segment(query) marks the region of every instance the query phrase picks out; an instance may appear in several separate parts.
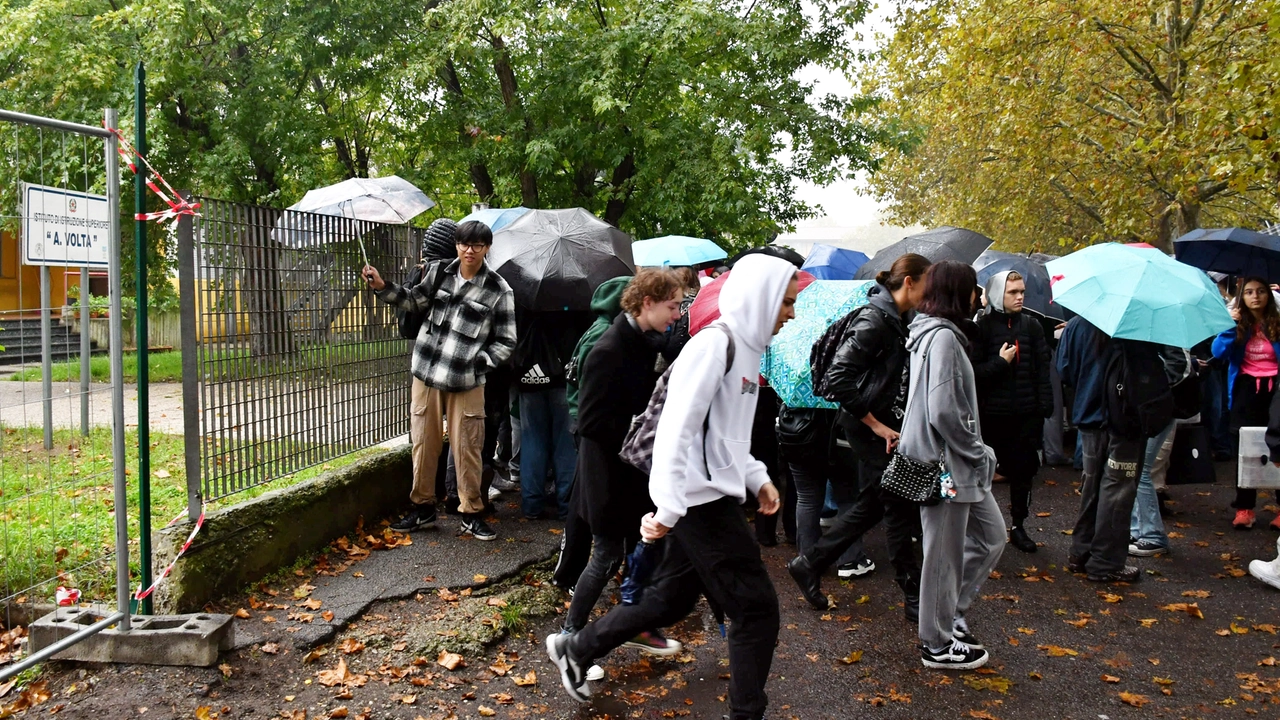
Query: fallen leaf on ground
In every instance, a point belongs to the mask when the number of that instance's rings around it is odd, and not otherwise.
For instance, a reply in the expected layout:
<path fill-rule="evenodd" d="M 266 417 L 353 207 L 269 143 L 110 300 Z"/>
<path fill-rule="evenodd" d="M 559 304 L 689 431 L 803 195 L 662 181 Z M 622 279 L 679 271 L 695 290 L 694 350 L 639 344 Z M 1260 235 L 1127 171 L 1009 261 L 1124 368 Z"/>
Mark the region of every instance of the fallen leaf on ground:
<path fill-rule="evenodd" d="M 447 588 L 440 588 L 437 592 L 438 596 L 445 602 L 454 602 L 459 600 L 459 596 L 451 591 Z"/>
<path fill-rule="evenodd" d="M 996 675 L 970 675 L 965 677 L 964 682 L 966 686 L 976 690 L 992 690 L 1001 694 L 1006 694 L 1013 683 L 1007 678 Z"/>
<path fill-rule="evenodd" d="M 1043 676 L 1041 673 L 1034 671 L 1028 673 L 1028 678 L 1035 680 L 1042 680 Z"/>
<path fill-rule="evenodd" d="M 300 603 L 300 606 L 312 610 L 317 610 L 323 605 L 322 601 L 314 598 L 312 598 Z"/>
<path fill-rule="evenodd" d="M 447 652 L 441 649 L 437 659 L 437 664 L 451 671 L 455 670 L 459 667 L 465 667 L 465 662 L 463 658 L 460 654 Z"/>
<path fill-rule="evenodd" d="M 316 587 L 305 583 L 293 591 L 293 597 L 300 600 L 308 597 L 312 591 L 316 589 Z"/>
<path fill-rule="evenodd" d="M 1114 604 L 1123 601 L 1123 596 L 1103 591 L 1099 591 L 1097 596 L 1105 602 Z"/>
<path fill-rule="evenodd" d="M 1160 609 L 1172 612 L 1184 612 L 1193 617 L 1200 619 L 1204 619 L 1204 615 L 1197 603 L 1176 603 L 1160 606 Z"/>
<path fill-rule="evenodd" d="M 486 575 L 480 574 L 474 574 L 473 577 L 473 582 L 478 583 L 483 583 L 487 582 L 488 578 Z"/>
<path fill-rule="evenodd" d="M 807 659 L 811 662 L 817 662 L 820 658 L 820 654 L 806 654 Z"/>
<path fill-rule="evenodd" d="M 487 599 L 486 604 L 487 606 L 496 607 L 507 607 L 508 603 L 501 598 L 492 597 Z"/>
<path fill-rule="evenodd" d="M 218 668 L 221 674 L 226 678 L 230 678 L 234 672 L 234 668 L 228 664 L 219 664 Z"/>
<path fill-rule="evenodd" d="M 358 640 L 349 637 L 343 640 L 339 646 L 339 648 L 343 653 L 348 655 L 360 652 L 365 648 L 364 644 Z"/>
<path fill-rule="evenodd" d="M 536 685 L 538 681 L 537 679 L 536 672 L 531 670 L 523 676 L 513 676 L 513 682 L 518 686 L 523 687 Z"/>
<path fill-rule="evenodd" d="M 1050 512 L 1037 512 L 1035 517 L 1042 518 L 1046 518 L 1051 516 L 1053 514 Z"/>
<path fill-rule="evenodd" d="M 1276 626 L 1272 624 L 1258 624 L 1252 626 L 1255 631 L 1264 632 L 1274 635 L 1276 634 L 1277 630 Z"/>
<path fill-rule="evenodd" d="M 484 717 L 492 717 L 496 715 L 496 711 L 491 708 L 482 705 L 478 706 L 477 710 L 480 715 Z"/>
<path fill-rule="evenodd" d="M 1035 634 L 1036 630 L 1029 628 L 1021 627 L 1016 629 L 1018 632 L 1027 635 L 1031 635 Z"/>
<path fill-rule="evenodd" d="M 303 658 L 303 662 L 306 663 L 312 662 L 329 653 L 329 649 L 325 647 L 321 647 L 315 649 L 308 653 Z M 264 650 L 265 652 L 265 645 Z"/>
<path fill-rule="evenodd" d="M 339 663 L 335 669 L 319 671 L 317 675 L 319 683 L 327 687 L 338 685 L 349 685 L 361 687 L 367 683 L 368 679 L 366 675 L 355 675 L 350 672 L 343 658 L 339 658 Z"/>
<path fill-rule="evenodd" d="M 1159 685 L 1166 686 L 1174 684 L 1175 682 L 1173 679 L 1154 676 L 1152 678 L 1153 682 Z"/>
<path fill-rule="evenodd" d="M 1052 657 L 1075 656 L 1079 655 L 1078 651 L 1069 648 L 1053 645 L 1039 645 L 1037 648 L 1045 651 L 1048 656 Z"/>
<path fill-rule="evenodd" d="M 1092 619 L 1086 618 L 1082 618 L 1077 620 L 1064 620 L 1063 622 L 1069 625 L 1071 625 L 1077 628 L 1082 628 L 1086 627 L 1089 623 L 1094 622 Z"/>
<path fill-rule="evenodd" d="M 1143 628 L 1149 628 L 1153 627 L 1157 622 L 1158 624 L 1158 619 L 1151 618 L 1149 619 L 1139 619 L 1138 623 L 1139 622 Z"/>
<path fill-rule="evenodd" d="M 416 695 L 405 695 L 400 698 L 400 703 L 407 705 L 411 705 L 416 703 Z"/>
<path fill-rule="evenodd" d="M 1211 597 L 1211 592 L 1206 590 L 1188 590 L 1181 593 L 1182 597 L 1187 597 L 1203 599 Z"/>
<path fill-rule="evenodd" d="M 321 613 L 321 617 L 327 622 L 332 622 L 335 617 L 333 611 L 325 611 Z"/>
<path fill-rule="evenodd" d="M 859 662 L 862 658 L 863 654 L 863 650 L 853 650 L 846 656 L 840 660 L 843 664 L 850 665 Z"/>
<path fill-rule="evenodd" d="M 1246 634 L 1249 632 L 1249 628 L 1238 625 L 1233 622 L 1230 626 L 1231 632 L 1237 634 Z"/>
<path fill-rule="evenodd" d="M 1112 675 L 1105 674 L 1101 676 L 1102 681 L 1108 683 L 1118 683 L 1122 680 L 1119 677 Z"/>
<path fill-rule="evenodd" d="M 248 611 L 243 608 L 239 608 L 234 614 L 235 617 L 241 619 L 250 619 L 252 616 Z"/>
<path fill-rule="evenodd" d="M 979 720 L 1000 720 L 997 717 L 985 711 L 981 710 L 972 709 L 967 712 L 969 717 Z"/>
<path fill-rule="evenodd" d="M 280 651 L 279 645 L 273 642 L 269 642 L 261 646 L 260 650 L 265 654 L 274 655 L 279 653 Z"/>
<path fill-rule="evenodd" d="M 1258 666 L 1276 666 L 1277 662 L 1276 658 L 1272 656 L 1269 656 L 1258 662 Z"/>
<path fill-rule="evenodd" d="M 504 693 L 495 693 L 488 696 L 500 705 L 510 705 L 515 703 L 514 698 L 510 694 Z"/>
<path fill-rule="evenodd" d="M 212 708 L 209 706 L 201 706 L 196 708 L 195 715 L 196 720 L 212 720 L 210 715 Z M 0 709 L 0 714 L 6 711 L 4 709 Z"/>
<path fill-rule="evenodd" d="M 261 622 L 268 623 L 274 623 L 278 621 L 275 617 L 268 615 L 263 618 Z"/>
<path fill-rule="evenodd" d="M 1118 669 L 1131 666 L 1132 664 L 1125 653 L 1122 651 L 1112 658 L 1103 660 L 1104 664 L 1110 667 Z"/>
<path fill-rule="evenodd" d="M 1140 708 L 1150 701 L 1146 696 L 1139 694 L 1127 692 L 1121 692 L 1119 695 L 1120 700 L 1124 703 L 1131 706 Z"/>
<path fill-rule="evenodd" d="M 347 706 L 339 706 L 330 711 L 328 716 L 331 720 L 335 720 L 348 717 L 349 713 Z"/>

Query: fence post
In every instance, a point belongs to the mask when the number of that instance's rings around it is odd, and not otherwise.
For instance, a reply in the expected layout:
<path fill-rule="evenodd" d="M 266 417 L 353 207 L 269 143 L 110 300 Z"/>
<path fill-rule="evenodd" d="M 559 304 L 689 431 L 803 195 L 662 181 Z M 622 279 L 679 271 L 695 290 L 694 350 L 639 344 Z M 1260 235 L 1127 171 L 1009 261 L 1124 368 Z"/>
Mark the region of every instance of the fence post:
<path fill-rule="evenodd" d="M 82 435 L 87 437 L 90 433 L 90 406 L 91 354 L 89 279 L 90 267 L 87 265 L 81 268 L 80 293 L 80 355 L 81 365 L 80 388 L 80 403 L 81 431 Z"/>
<path fill-rule="evenodd" d="M 130 629 L 130 601 L 128 503 L 127 493 L 123 375 L 123 325 L 121 299 L 121 282 L 120 191 L 118 157 L 118 139 L 113 135 L 105 140 L 105 154 L 108 204 L 110 256 L 109 267 L 110 329 L 109 354 L 111 371 L 113 475 L 115 518 L 117 589 L 118 611 L 123 614 L 119 627 L 123 632 Z M 105 114 L 106 127 L 118 128 L 115 109 L 106 109 Z"/>
<path fill-rule="evenodd" d="M 48 265 L 41 265 L 39 270 L 40 286 L 40 319 L 41 333 L 43 441 L 46 451 L 53 448 L 52 351 L 52 341 L 50 273 Z"/>
<path fill-rule="evenodd" d="M 199 516 L 202 500 L 200 455 L 201 447 L 200 423 L 199 369 L 196 296 L 198 291 L 196 280 L 194 242 L 194 217 L 184 214 L 179 217 L 177 243 L 180 304 L 180 329 L 182 361 L 182 382 L 185 472 L 187 488 L 189 519 L 194 522 Z M 184 199 L 190 199 L 190 193 L 184 191 L 180 193 Z"/>
<path fill-rule="evenodd" d="M 149 169 L 139 160 L 135 180 L 135 233 L 136 303 L 135 318 L 137 367 L 138 419 L 139 538 L 141 581 L 142 587 L 150 587 L 152 574 L 151 559 L 150 445 L 149 436 L 149 357 L 147 275 L 147 226 L 143 216 L 146 212 L 146 183 L 149 178 Z M 148 151 L 146 144 L 145 71 L 143 63 L 139 61 L 136 67 L 135 130 L 135 146 L 139 154 L 144 156 Z M 145 615 L 152 614 L 152 601 L 149 595 L 141 604 L 139 612 Z"/>

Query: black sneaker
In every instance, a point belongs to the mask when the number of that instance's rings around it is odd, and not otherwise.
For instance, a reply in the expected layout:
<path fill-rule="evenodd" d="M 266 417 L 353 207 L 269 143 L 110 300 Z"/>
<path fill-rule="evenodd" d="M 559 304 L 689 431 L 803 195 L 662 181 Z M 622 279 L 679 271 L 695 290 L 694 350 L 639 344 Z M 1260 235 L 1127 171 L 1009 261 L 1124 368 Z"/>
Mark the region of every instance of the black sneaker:
<path fill-rule="evenodd" d="M 925 645 L 920 646 L 922 663 L 925 667 L 933 669 L 956 670 L 971 670 L 986 665 L 990 655 L 983 649 L 974 648 L 958 640 L 953 640 L 951 646 L 941 651 L 936 652 L 929 650 Z"/>
<path fill-rule="evenodd" d="M 497 536 L 495 531 L 477 514 L 464 515 L 461 522 L 460 531 L 460 535 L 470 535 L 477 540 L 484 541 L 490 541 L 495 540 Z"/>
<path fill-rule="evenodd" d="M 870 558 L 863 556 L 856 561 L 838 566 L 837 571 L 838 577 L 844 579 L 852 577 L 858 577 L 866 575 L 874 571 L 876 567 L 874 563 Z"/>
<path fill-rule="evenodd" d="M 970 647 L 976 650 L 982 650 L 985 646 L 970 630 L 966 625 L 957 624 L 953 628 L 953 640 L 961 642 Z"/>
<path fill-rule="evenodd" d="M 1122 582 L 1131 583 L 1136 582 L 1141 579 L 1141 574 L 1138 568 L 1131 566 L 1126 566 L 1120 569 L 1100 574 L 1090 573 L 1087 575 L 1087 579 L 1092 582 L 1110 583 L 1115 582 Z"/>
<path fill-rule="evenodd" d="M 407 532 L 436 525 L 437 517 L 436 507 L 434 503 L 416 504 L 405 515 L 390 526 L 394 531 Z"/>
<path fill-rule="evenodd" d="M 1144 540 L 1140 541 L 1131 541 L 1128 548 L 1128 552 L 1130 556 L 1141 557 L 1149 557 L 1161 555 L 1168 552 L 1168 548 L 1155 542 Z"/>
<path fill-rule="evenodd" d="M 546 637 L 545 645 L 550 659 L 559 668 L 563 686 L 571 697 L 580 702 L 590 702 L 591 692 L 586 675 L 587 669 L 570 652 L 569 645 L 572 635 L 558 633 L 554 633 Z"/>

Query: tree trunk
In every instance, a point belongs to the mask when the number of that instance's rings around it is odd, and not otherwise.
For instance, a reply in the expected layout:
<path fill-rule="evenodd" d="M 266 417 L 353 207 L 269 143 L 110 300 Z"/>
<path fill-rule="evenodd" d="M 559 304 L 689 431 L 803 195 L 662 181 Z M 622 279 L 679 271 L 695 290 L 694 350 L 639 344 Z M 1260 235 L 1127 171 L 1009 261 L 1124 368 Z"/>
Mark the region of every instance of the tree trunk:
<path fill-rule="evenodd" d="M 515 75 L 505 48 L 505 41 L 499 36 L 491 35 L 490 40 L 495 53 L 493 64 L 498 80 L 505 107 L 509 112 L 518 114 L 522 119 L 523 131 L 521 139 L 522 146 L 527 148 L 533 134 L 533 123 L 524 110 L 518 94 L 518 87 Z M 530 208 L 539 208 L 539 202 L 537 178 L 529 167 L 526 159 L 519 173 L 523 206 Z"/>
<path fill-rule="evenodd" d="M 628 153 L 614 170 L 611 182 L 614 193 L 606 206 L 605 214 L 603 220 L 616 227 L 619 223 L 626 210 L 632 190 L 630 180 L 634 177 L 636 169 L 634 153 Z"/>
<path fill-rule="evenodd" d="M 470 174 L 473 185 L 480 202 L 492 205 L 495 194 L 494 185 L 486 163 L 477 159 L 470 164 Z M 446 61 L 441 74 L 447 89 L 446 102 L 461 113 L 464 95 L 454 63 L 451 59 Z M 461 144 L 474 149 L 476 138 L 463 123 L 459 123 L 459 138 Z"/>

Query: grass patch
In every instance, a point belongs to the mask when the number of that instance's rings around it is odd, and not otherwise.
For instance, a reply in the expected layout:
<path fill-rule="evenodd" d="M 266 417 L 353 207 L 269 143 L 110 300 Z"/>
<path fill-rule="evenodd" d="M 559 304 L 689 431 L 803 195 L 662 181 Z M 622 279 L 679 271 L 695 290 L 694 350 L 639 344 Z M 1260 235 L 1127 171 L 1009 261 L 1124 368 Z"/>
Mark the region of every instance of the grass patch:
<path fill-rule="evenodd" d="M 0 428 L 0 601 L 22 594 L 31 602 L 52 600 L 58 584 L 80 588 L 85 600 L 114 601 L 114 552 L 113 472 L 110 428 L 96 428 L 86 438 L 76 430 L 56 430 L 53 450 L 44 450 L 41 428 Z M 187 508 L 182 436 L 153 432 L 151 436 L 151 513 L 153 529 L 159 529 Z M 210 509 L 232 505 L 310 479 L 325 471 L 351 464 L 375 451 L 369 448 L 209 503 Z M 126 433 L 126 457 L 128 477 L 128 522 L 131 552 L 130 565 L 132 584 L 136 586 L 139 570 L 137 551 L 139 507 L 137 473 L 137 433 L 132 429 Z"/>
<path fill-rule="evenodd" d="M 149 380 L 153 382 L 182 382 L 182 353 L 178 351 L 148 353 Z M 79 359 L 53 363 L 51 375 L 54 382 L 76 382 L 80 380 L 81 364 Z M 90 370 L 92 382 L 110 383 L 110 358 L 104 355 L 90 357 Z M 136 353 L 127 353 L 123 356 L 124 382 L 137 383 L 138 357 Z M 9 379 L 15 381 L 41 381 L 43 375 L 41 367 L 23 369 Z"/>

